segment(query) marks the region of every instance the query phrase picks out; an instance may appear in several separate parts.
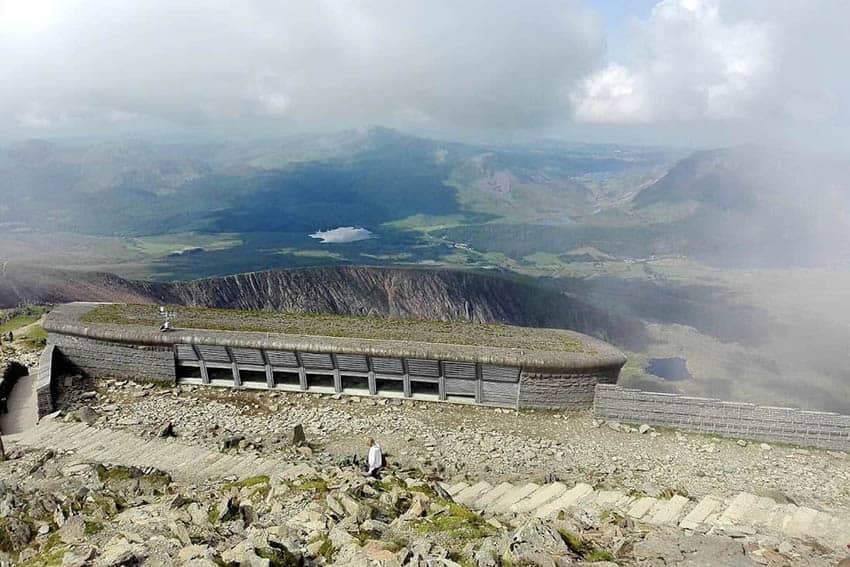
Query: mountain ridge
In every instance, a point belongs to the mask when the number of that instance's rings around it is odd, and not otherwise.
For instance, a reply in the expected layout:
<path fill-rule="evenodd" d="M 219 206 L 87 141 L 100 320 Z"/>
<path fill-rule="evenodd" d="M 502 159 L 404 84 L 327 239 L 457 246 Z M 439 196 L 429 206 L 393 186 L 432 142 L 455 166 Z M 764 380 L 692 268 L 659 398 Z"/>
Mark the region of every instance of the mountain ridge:
<path fill-rule="evenodd" d="M 638 344 L 645 336 L 641 325 L 604 312 L 567 293 L 524 277 L 498 273 L 491 274 L 465 270 L 342 266 L 263 271 L 179 282 L 152 282 L 126 279 L 104 272 L 80 272 L 9 265 L 0 278 L 0 307 L 9 307 L 23 303 L 61 303 L 73 301 L 91 301 L 174 304 L 192 306 L 367 316 L 506 324 L 573 330 L 620 344 Z"/>

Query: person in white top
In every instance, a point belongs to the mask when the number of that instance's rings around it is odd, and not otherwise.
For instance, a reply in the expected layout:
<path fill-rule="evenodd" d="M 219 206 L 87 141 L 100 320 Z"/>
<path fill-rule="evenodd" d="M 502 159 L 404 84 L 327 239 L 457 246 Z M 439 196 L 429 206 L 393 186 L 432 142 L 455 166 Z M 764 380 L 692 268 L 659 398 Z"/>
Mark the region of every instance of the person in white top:
<path fill-rule="evenodd" d="M 373 438 L 369 437 L 367 440 L 368 451 L 367 460 L 368 470 L 367 475 L 374 478 L 379 479 L 381 470 L 384 462 L 381 446 L 377 444 Z"/>

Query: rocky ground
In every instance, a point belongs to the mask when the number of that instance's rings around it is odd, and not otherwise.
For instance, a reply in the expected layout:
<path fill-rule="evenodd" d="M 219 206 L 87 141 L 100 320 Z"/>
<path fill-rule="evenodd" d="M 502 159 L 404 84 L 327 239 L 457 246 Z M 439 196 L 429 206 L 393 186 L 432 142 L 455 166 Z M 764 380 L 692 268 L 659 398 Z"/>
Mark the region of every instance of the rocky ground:
<path fill-rule="evenodd" d="M 281 450 L 294 426 L 301 423 L 320 457 L 331 459 L 364 453 L 364 436 L 375 436 L 396 463 L 408 467 L 429 467 L 450 480 L 526 481 L 561 480 L 567 483 L 585 482 L 602 487 L 623 488 L 653 496 L 670 489 L 698 498 L 708 494 L 730 495 L 743 491 L 791 500 L 798 504 L 835 512 L 850 510 L 850 457 L 847 453 L 758 443 L 634 427 L 594 420 L 590 412 L 516 411 L 472 406 L 308 394 L 188 387 L 162 389 L 126 381 L 107 381 L 96 385 L 80 383 L 63 402 L 70 409 L 90 404 L 98 413 L 100 426 L 129 429 L 141 435 L 153 435 L 164 423 L 170 422 L 179 438 L 215 447 L 225 438 L 240 434 L 260 452 Z"/>
<path fill-rule="evenodd" d="M 300 566 L 483 566 L 494 567 L 584 565 L 732 565 L 830 565 L 832 558 L 802 544 L 756 542 L 711 535 L 686 535 L 682 530 L 641 527 L 617 515 L 595 516 L 577 508 L 550 520 L 531 519 L 515 524 L 481 516 L 456 503 L 425 470 L 392 469 L 381 481 L 368 481 L 355 467 L 310 465 L 305 462 L 282 469 L 278 474 L 197 484 L 176 482 L 163 472 L 77 461 L 72 454 L 20 450 L 0 465 L 0 565 L 40 566 L 46 565 L 114 567 L 184 565 L 194 567 L 239 566 L 285 567 Z"/>
<path fill-rule="evenodd" d="M 273 475 L 197 483 L 175 480 L 161 471 L 79 461 L 72 452 L 14 449 L 0 467 L 0 565 L 184 565 L 206 567 L 225 565 L 276 566 L 304 565 L 467 566 L 571 565 L 575 564 L 668 566 L 835 565 L 841 556 L 817 545 L 753 535 L 719 536 L 636 523 L 616 514 L 597 514 L 579 507 L 550 520 L 482 516 L 452 501 L 440 481 L 581 482 L 653 495 L 675 492 L 697 497 L 746 491 L 845 514 L 850 506 L 850 459 L 846 454 L 705 437 L 595 421 L 589 412 L 525 412 L 431 403 L 193 387 L 163 388 L 126 381 L 89 382 L 72 376 L 59 404 L 66 419 L 87 421 L 96 428 L 123 429 L 141 437 L 176 436 L 182 441 L 240 455 L 283 454 L 292 465 Z M 355 455 L 362 459 L 366 434 L 376 437 L 389 453 L 390 471 L 381 482 L 368 482 L 352 462 Z M 293 443 L 293 429 L 303 425 L 307 441 Z"/>

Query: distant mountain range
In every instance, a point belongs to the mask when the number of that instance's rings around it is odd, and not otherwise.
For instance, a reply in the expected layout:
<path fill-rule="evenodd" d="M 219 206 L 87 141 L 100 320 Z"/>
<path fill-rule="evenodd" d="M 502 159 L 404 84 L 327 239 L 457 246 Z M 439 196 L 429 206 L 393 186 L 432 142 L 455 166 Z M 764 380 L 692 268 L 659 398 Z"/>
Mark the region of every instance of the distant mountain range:
<path fill-rule="evenodd" d="M 417 263 L 507 267 L 542 252 L 572 263 L 571 249 L 591 247 L 616 260 L 680 254 L 717 266 L 823 265 L 842 260 L 850 237 L 848 185 L 850 165 L 847 160 L 751 147 L 694 152 L 552 142 L 509 146 L 464 144 L 425 139 L 380 127 L 321 136 L 300 136 L 277 141 L 195 144 L 22 142 L 0 150 L 0 227 L 13 234 L 67 234 L 115 238 L 147 238 L 181 234 L 201 235 L 143 259 L 158 278 L 184 278 L 314 264 Z M 343 226 L 367 228 L 378 239 L 334 247 L 315 242 L 308 234 Z M 240 236 L 240 246 L 209 249 L 195 241 L 215 239 L 216 235 Z M 0 257 L 25 262 L 16 251 L 26 247 L 17 242 L 0 246 Z M 192 248 L 190 257 L 172 252 Z M 51 244 L 61 248 L 67 237 Z"/>

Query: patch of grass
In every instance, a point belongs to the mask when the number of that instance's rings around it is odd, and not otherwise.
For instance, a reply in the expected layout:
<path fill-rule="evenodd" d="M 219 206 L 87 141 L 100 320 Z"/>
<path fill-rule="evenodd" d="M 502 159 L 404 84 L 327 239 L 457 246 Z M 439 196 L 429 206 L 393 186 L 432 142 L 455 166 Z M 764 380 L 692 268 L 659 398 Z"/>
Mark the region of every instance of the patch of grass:
<path fill-rule="evenodd" d="M 59 547 L 47 547 L 34 556 L 27 560 L 19 563 L 20 567 L 44 567 L 61 566 L 63 563 L 63 556 L 70 548 L 64 546 Z"/>
<path fill-rule="evenodd" d="M 453 551 L 448 552 L 448 558 L 458 564 L 462 567 L 477 567 L 478 564 L 474 560 L 462 553 Z"/>
<path fill-rule="evenodd" d="M 595 550 L 584 556 L 585 561 L 590 562 L 604 562 L 602 561 L 614 562 L 615 558 L 613 554 L 605 550 Z"/>
<path fill-rule="evenodd" d="M 210 524 L 215 524 L 220 519 L 220 515 L 218 510 L 216 507 L 212 507 L 209 511 L 207 515 L 207 519 Z"/>
<path fill-rule="evenodd" d="M 438 344 L 450 344 L 544 351 L 591 352 L 591 348 L 571 333 L 561 330 L 528 328 L 496 324 L 420 320 L 321 314 L 308 314 L 171 306 L 175 313 L 174 324 L 178 328 L 277 333 L 285 334 L 420 342 Z M 119 305 L 111 304 L 98 306 L 81 317 L 80 322 L 157 327 L 160 323 L 158 307 L 148 305 Z"/>
<path fill-rule="evenodd" d="M 145 474 L 139 469 L 117 465 L 108 468 L 101 464 L 97 464 L 96 470 L 100 481 L 106 484 L 113 482 L 118 483 L 134 479 L 138 479 L 140 485 L 154 491 L 161 492 L 171 483 L 172 479 L 168 474 L 160 471 L 156 471 Z"/>
<path fill-rule="evenodd" d="M 255 550 L 255 553 L 261 558 L 269 561 L 269 567 L 300 567 L 300 564 L 296 556 L 284 548 L 273 547 Z"/>
<path fill-rule="evenodd" d="M 7 333 L 11 330 L 13 332 L 22 327 L 36 322 L 40 317 L 40 315 L 19 315 L 12 318 L 0 325 L 0 333 Z"/>
<path fill-rule="evenodd" d="M 312 543 L 316 541 L 321 541 L 321 545 L 318 551 L 319 555 L 324 558 L 327 564 L 333 563 L 336 552 L 336 549 L 333 545 L 330 539 L 325 535 L 319 536 L 318 540 L 314 540 Z"/>
<path fill-rule="evenodd" d="M 235 489 L 255 488 L 254 493 L 260 494 L 263 496 L 267 496 L 271 489 L 270 478 L 266 475 L 256 475 L 258 476 L 250 477 L 234 482 L 223 485 L 225 489 L 237 488 Z"/>
<path fill-rule="evenodd" d="M 246 488 L 262 484 L 270 484 L 270 477 L 266 475 L 258 475 L 256 476 L 250 477 L 231 483 L 227 485 L 229 487 Z"/>
<path fill-rule="evenodd" d="M 93 521 L 84 521 L 84 533 L 87 537 L 95 534 L 99 532 L 103 529 L 103 525 L 101 522 Z"/>
<path fill-rule="evenodd" d="M 105 483 L 112 481 L 121 481 L 133 479 L 133 476 L 129 468 L 121 466 L 116 466 L 108 469 L 101 464 L 97 464 L 96 470 L 99 480 Z"/>
<path fill-rule="evenodd" d="M 383 545 L 384 549 L 389 551 L 393 553 L 396 553 L 409 545 L 408 541 L 402 538 L 398 537 L 394 537 L 384 542 Z"/>
<path fill-rule="evenodd" d="M 326 494 L 329 490 L 327 482 L 323 479 L 312 479 L 310 480 L 306 480 L 293 486 L 294 490 L 307 491 L 312 491 L 318 494 Z"/>
<path fill-rule="evenodd" d="M 558 528 L 558 532 L 565 544 L 574 552 L 583 556 L 593 551 L 592 545 L 579 536 L 563 528 Z"/>
<path fill-rule="evenodd" d="M 496 531 L 494 527 L 488 524 L 476 513 L 462 506 L 452 502 L 441 502 L 448 508 L 445 512 L 419 520 L 414 524 L 417 531 L 423 534 L 438 532 L 445 533 L 453 538 L 462 540 L 479 539 L 493 535 Z"/>
<path fill-rule="evenodd" d="M 586 561 L 590 562 L 613 561 L 615 557 L 608 551 L 596 548 L 592 542 L 584 539 L 580 536 L 569 531 L 563 528 L 558 528 L 558 532 L 564 542 L 573 552 L 578 554 Z"/>

